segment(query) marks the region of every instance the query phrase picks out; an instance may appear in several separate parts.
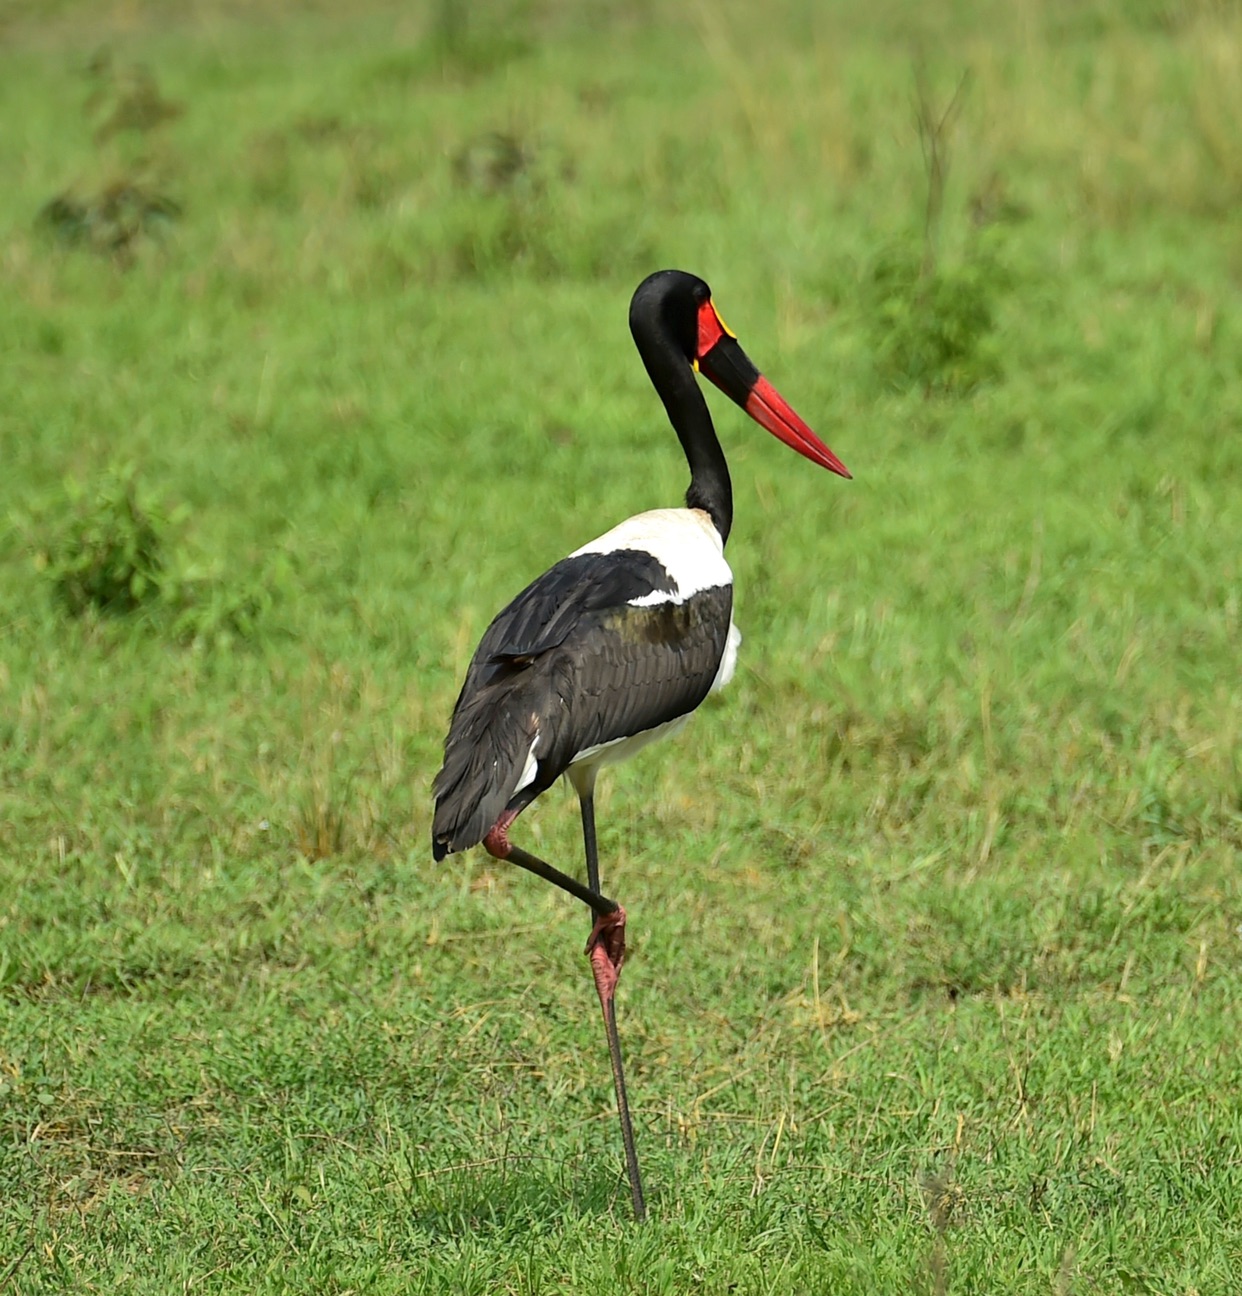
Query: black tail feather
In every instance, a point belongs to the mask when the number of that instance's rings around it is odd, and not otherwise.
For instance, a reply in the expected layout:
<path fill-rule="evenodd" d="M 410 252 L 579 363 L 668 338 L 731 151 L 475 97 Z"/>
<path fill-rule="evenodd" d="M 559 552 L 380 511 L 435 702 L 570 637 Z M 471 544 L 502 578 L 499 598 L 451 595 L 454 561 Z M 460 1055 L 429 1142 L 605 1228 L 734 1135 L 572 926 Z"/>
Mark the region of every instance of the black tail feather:
<path fill-rule="evenodd" d="M 516 679 L 512 676 L 459 699 L 445 744 L 444 764 L 433 784 L 435 807 L 432 835 L 433 856 L 437 860 L 480 843 L 511 804 L 527 766 L 533 744 L 541 731 L 540 709 L 533 694 L 541 692 L 532 676 L 538 672 L 520 672 Z M 550 783 L 548 779 L 540 779 L 530 786 L 531 798 Z"/>

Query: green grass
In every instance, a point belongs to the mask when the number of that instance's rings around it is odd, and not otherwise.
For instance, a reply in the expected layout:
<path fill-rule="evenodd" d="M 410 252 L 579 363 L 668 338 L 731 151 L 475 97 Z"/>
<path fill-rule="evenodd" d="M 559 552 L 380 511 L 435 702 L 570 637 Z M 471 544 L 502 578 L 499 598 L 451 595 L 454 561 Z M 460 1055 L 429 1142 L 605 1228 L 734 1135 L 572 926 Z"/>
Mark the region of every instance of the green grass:
<path fill-rule="evenodd" d="M 746 6 L 397 6 L 63 3 L 0 10 L 0 464 L 0 1292 L 546 1292 L 1231 1294 L 1242 1271 L 1242 1108 L 1238 1096 L 1242 987 L 1242 136 L 1242 15 L 1234 3 L 978 3 Z M 680 499 L 686 471 L 625 330 L 629 291 L 663 264 L 700 272 L 751 355 L 857 474 L 845 484 L 794 458 L 713 396 L 735 478 L 740 673 L 683 738 L 612 773 L 600 793 L 603 876 L 629 910 L 632 951 L 618 1002 L 653 1220 L 631 1223 L 607 1060 L 584 958 L 587 917 L 531 878 L 476 854 L 431 865 L 428 788 L 461 672 L 490 615 L 534 574 L 626 514 Z M 557 789 L 520 821 L 517 839 L 570 868 L 581 854 L 573 797 Z M 915 117 L 939 119 L 965 71 L 939 218 L 926 230 L 927 185 Z M 144 576 L 110 613 L 71 593 L 128 561 Z"/>

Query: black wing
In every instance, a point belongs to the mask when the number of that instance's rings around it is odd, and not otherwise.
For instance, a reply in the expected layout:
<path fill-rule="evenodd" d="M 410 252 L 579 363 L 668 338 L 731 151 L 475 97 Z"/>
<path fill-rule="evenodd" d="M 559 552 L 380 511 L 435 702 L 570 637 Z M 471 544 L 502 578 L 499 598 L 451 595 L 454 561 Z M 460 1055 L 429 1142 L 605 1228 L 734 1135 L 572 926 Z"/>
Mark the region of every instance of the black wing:
<path fill-rule="evenodd" d="M 656 558 L 642 551 L 627 550 L 569 558 L 556 565 L 515 598 L 489 625 L 470 664 L 445 742 L 445 763 L 435 782 L 436 811 L 432 837 L 436 857 L 480 842 L 506 808 L 519 808 L 550 786 L 584 750 L 647 730 L 695 710 L 710 690 L 726 648 L 731 612 L 732 586 L 711 587 L 679 602 L 676 584 Z M 533 746 L 538 763 L 533 778 L 519 790 Z M 633 606 L 634 599 L 650 599 L 644 606 Z"/>
<path fill-rule="evenodd" d="M 561 723 L 554 727 L 555 741 L 540 742 L 540 778 L 547 772 L 549 784 L 587 749 L 648 730 L 694 711 L 707 695 L 718 672 L 727 642 L 732 594 L 730 585 L 703 590 L 680 604 L 669 601 L 604 610 L 583 622 L 559 650 L 571 670 L 572 680 Z"/>
<path fill-rule="evenodd" d="M 641 551 L 629 550 L 609 553 L 589 553 L 563 559 L 538 578 L 496 615 L 478 645 L 463 684 L 462 698 L 490 682 L 510 665 L 560 646 L 588 616 L 624 606 L 634 599 L 658 592 L 674 594 L 678 587 L 655 556 Z"/>

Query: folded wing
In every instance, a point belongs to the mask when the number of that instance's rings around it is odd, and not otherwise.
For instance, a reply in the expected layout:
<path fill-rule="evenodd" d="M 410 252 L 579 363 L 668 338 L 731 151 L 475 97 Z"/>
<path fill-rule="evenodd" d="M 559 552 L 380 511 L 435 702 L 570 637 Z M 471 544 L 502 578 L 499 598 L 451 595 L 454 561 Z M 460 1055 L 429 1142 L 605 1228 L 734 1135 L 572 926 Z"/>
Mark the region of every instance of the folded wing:
<path fill-rule="evenodd" d="M 506 809 L 519 809 L 552 784 L 583 753 L 654 728 L 693 711 L 710 691 L 728 642 L 732 596 L 730 584 L 699 589 L 683 600 L 674 579 L 653 555 L 637 549 L 581 554 L 556 564 L 503 609 L 485 632 L 466 675 L 446 740 L 444 765 L 436 779 L 433 848 L 436 858 L 480 842 Z"/>

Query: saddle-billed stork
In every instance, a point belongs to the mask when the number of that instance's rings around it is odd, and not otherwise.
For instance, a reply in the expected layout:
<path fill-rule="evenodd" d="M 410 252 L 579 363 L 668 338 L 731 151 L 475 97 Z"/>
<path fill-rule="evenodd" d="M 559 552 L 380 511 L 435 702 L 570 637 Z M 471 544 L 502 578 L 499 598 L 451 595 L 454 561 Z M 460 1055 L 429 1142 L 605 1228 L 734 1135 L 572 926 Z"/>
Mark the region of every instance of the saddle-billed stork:
<path fill-rule="evenodd" d="M 640 1221 L 647 1212 L 634 1145 L 613 998 L 625 953 L 625 911 L 600 890 L 593 795 L 598 770 L 679 729 L 707 695 L 729 683 L 741 637 L 732 622 L 732 575 L 722 553 L 733 522 L 729 470 L 695 374 L 701 372 L 766 429 L 809 460 L 846 478 L 851 475 L 751 363 L 715 309 L 707 283 L 683 271 L 665 270 L 645 278 L 633 296 L 628 317 L 634 341 L 688 460 L 691 476 L 685 508 L 658 509 L 635 515 L 573 553 L 536 579 L 494 618 L 477 647 L 452 716 L 442 767 L 434 782 L 433 854 L 436 860 L 481 842 L 491 855 L 533 872 L 588 905 L 595 919 L 587 947 L 606 1028 L 634 1211 Z M 509 830 L 517 816 L 564 773 L 573 784 L 580 802 L 587 875 L 586 885 L 509 841 Z"/>

